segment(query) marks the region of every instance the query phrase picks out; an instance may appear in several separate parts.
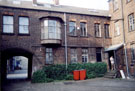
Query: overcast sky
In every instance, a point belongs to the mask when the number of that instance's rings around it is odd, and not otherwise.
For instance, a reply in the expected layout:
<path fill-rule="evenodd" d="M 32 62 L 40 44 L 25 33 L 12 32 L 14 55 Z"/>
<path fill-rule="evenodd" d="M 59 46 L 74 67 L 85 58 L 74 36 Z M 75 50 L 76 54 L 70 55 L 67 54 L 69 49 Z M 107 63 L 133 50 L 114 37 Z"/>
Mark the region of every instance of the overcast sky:
<path fill-rule="evenodd" d="M 108 0 L 59 0 L 60 1 L 60 5 L 78 6 L 77 7 L 92 8 L 92 9 L 102 9 L 102 10 L 108 10 L 110 8 L 108 7 L 108 2 L 107 2 Z M 41 1 L 41 2 L 46 1 L 46 0 L 38 0 L 38 1 Z M 49 1 L 47 0 L 47 1 Z"/>

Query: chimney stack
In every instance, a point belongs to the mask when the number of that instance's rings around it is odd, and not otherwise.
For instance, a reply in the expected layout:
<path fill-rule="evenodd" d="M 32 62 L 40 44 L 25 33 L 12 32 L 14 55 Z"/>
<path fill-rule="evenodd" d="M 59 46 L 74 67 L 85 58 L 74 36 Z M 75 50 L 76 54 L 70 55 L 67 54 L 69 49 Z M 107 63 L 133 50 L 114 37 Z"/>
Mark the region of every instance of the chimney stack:
<path fill-rule="evenodd" d="M 37 4 L 37 0 L 33 0 L 33 4 Z"/>
<path fill-rule="evenodd" d="M 59 5 L 59 0 L 54 0 L 54 4 L 57 5 Z"/>

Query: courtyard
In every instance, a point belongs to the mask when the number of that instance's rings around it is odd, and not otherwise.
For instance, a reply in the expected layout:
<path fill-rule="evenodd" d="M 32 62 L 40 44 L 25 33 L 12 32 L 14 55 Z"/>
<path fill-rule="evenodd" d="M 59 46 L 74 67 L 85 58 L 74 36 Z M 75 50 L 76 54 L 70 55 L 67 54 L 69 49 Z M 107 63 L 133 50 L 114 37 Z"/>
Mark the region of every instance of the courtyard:
<path fill-rule="evenodd" d="M 135 89 L 135 80 L 128 80 L 116 79 L 100 78 L 97 78 L 93 79 L 78 81 L 63 81 L 59 82 L 43 83 L 32 83 L 29 81 L 21 80 L 17 80 L 9 81 L 7 85 L 6 83 L 4 87 L 3 85 L 3 91 L 134 91 Z"/>

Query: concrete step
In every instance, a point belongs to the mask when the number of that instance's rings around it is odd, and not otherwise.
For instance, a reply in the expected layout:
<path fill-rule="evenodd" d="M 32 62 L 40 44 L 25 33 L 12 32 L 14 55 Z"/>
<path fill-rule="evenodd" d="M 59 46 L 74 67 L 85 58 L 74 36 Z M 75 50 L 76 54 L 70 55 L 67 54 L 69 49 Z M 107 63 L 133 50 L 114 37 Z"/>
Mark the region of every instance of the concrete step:
<path fill-rule="evenodd" d="M 111 72 L 107 72 L 104 77 L 107 78 L 115 78 L 116 76 L 116 72 L 114 71 L 109 71 Z"/>

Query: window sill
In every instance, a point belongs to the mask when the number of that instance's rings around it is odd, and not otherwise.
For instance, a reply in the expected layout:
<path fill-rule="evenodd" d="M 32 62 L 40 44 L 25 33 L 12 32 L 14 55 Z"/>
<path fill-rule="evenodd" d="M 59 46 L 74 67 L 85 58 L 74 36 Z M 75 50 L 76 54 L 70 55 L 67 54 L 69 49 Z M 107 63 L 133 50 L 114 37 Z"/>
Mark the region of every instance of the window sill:
<path fill-rule="evenodd" d="M 30 34 L 26 34 L 20 33 L 17 35 L 22 36 L 30 36 Z"/>
<path fill-rule="evenodd" d="M 101 37 L 94 37 L 97 38 L 103 38 Z"/>
<path fill-rule="evenodd" d="M 16 35 L 13 33 L 2 33 L 2 35 Z"/>
<path fill-rule="evenodd" d="M 129 32 L 134 32 L 135 30 L 131 30 L 127 32 L 131 33 Z"/>
<path fill-rule="evenodd" d="M 79 36 L 83 38 L 88 38 L 88 36 Z"/>
<path fill-rule="evenodd" d="M 79 37 L 76 35 L 68 35 L 71 37 Z"/>
<path fill-rule="evenodd" d="M 105 39 L 111 39 L 111 37 L 105 37 Z"/>

